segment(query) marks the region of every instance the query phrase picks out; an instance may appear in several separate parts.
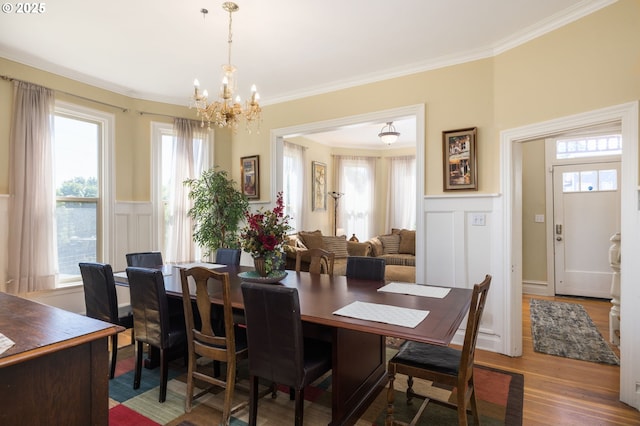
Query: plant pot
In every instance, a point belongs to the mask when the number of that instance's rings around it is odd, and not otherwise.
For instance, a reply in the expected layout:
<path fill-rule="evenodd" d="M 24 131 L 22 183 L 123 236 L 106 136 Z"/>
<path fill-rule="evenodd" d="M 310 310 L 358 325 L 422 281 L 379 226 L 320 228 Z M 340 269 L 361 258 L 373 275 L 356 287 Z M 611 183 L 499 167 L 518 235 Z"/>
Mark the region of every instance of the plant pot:
<path fill-rule="evenodd" d="M 260 276 L 265 277 L 268 275 L 265 257 L 256 257 L 252 260 L 254 260 L 254 266 L 256 270 L 259 274 Z"/>

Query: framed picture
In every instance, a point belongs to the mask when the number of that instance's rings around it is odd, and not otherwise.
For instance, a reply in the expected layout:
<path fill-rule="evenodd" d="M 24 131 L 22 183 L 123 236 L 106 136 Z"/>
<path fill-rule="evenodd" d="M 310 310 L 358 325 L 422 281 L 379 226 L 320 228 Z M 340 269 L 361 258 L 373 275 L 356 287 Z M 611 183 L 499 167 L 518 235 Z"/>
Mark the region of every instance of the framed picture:
<path fill-rule="evenodd" d="M 313 161 L 312 164 L 312 211 L 317 211 L 326 210 L 327 204 L 326 196 L 327 196 L 326 182 L 327 174 L 327 167 L 324 163 Z"/>
<path fill-rule="evenodd" d="M 242 193 L 249 199 L 260 199 L 259 186 L 259 155 L 254 155 L 256 156 L 241 157 L 241 183 Z"/>
<path fill-rule="evenodd" d="M 477 127 L 461 129 L 443 132 L 443 173 L 444 191 L 457 190 L 477 190 L 477 170 L 476 147 L 476 139 Z"/>

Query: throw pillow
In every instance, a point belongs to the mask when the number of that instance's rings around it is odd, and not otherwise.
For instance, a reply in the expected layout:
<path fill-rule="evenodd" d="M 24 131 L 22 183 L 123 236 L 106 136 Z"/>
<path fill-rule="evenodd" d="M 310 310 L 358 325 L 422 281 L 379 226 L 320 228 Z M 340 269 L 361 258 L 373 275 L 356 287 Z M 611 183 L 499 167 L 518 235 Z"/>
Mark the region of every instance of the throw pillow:
<path fill-rule="evenodd" d="M 371 256 L 376 257 L 381 256 L 383 253 L 383 247 L 382 243 L 378 237 L 374 237 L 366 241 L 371 245 L 370 254 Z"/>
<path fill-rule="evenodd" d="M 310 249 L 315 248 L 320 248 L 325 249 L 322 237 L 322 234 L 320 230 L 317 230 L 312 232 L 300 231 L 299 235 L 302 241 L 306 248 Z"/>
<path fill-rule="evenodd" d="M 399 247 L 400 241 L 400 234 L 391 234 L 389 235 L 383 235 L 378 237 L 382 243 L 383 247 L 383 254 L 398 254 Z"/>
<path fill-rule="evenodd" d="M 348 256 L 346 236 L 322 236 L 325 251 L 326 250 L 335 253 L 335 258 L 345 258 Z"/>
<path fill-rule="evenodd" d="M 348 256 L 369 256 L 371 245 L 369 242 L 361 242 L 363 243 L 352 241 L 348 241 L 347 246 Z"/>
<path fill-rule="evenodd" d="M 411 230 L 402 229 L 399 234 L 400 234 L 400 240 L 398 253 L 405 254 L 410 254 L 415 255 L 415 230 L 411 231 Z"/>

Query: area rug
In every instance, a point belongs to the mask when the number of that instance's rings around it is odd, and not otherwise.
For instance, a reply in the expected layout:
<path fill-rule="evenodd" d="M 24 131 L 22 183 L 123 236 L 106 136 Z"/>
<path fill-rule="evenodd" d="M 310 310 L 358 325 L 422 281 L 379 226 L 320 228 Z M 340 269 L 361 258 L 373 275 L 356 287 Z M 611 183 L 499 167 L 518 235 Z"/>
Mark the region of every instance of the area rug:
<path fill-rule="evenodd" d="M 531 327 L 534 349 L 537 352 L 581 360 L 613 365 L 619 365 L 619 359 L 615 354 L 599 332 L 583 306 L 579 304 L 543 300 L 531 299 L 530 304 Z"/>
<path fill-rule="evenodd" d="M 184 413 L 184 404 L 186 388 L 186 368 L 181 360 L 170 364 L 170 376 L 166 401 L 162 404 L 158 402 L 159 390 L 159 369 L 143 369 L 141 387 L 133 391 L 133 347 L 120 348 L 116 377 L 109 382 L 110 397 L 109 426 L 145 426 L 158 425 L 181 426 L 195 426 L 216 424 L 220 422 L 223 392 L 209 394 L 195 401 L 191 413 Z M 523 375 L 481 366 L 476 366 L 475 371 L 478 402 L 482 425 L 522 425 Z M 305 390 L 304 422 L 306 426 L 327 425 L 331 418 L 331 379 L 329 374 L 314 383 Z M 288 389 L 279 387 L 277 398 L 265 397 L 259 401 L 259 426 L 279 426 L 293 424 L 294 402 L 289 400 Z M 406 377 L 398 375 L 395 385 L 396 390 L 394 410 L 396 420 L 409 421 L 420 406 L 419 400 L 408 406 L 405 401 Z M 386 388 L 378 396 L 356 423 L 357 426 L 383 426 L 386 413 Z M 456 411 L 430 403 L 418 424 L 445 425 L 457 424 Z M 436 394 L 455 399 L 455 390 L 432 387 L 430 382 L 415 379 L 414 389 L 432 395 Z M 240 368 L 238 387 L 234 397 L 239 400 L 248 398 L 246 373 Z M 230 422 L 230 426 L 246 426 L 248 422 L 248 407 L 233 414 Z M 388 357 L 395 353 L 395 348 L 388 348 Z M 200 368 L 210 368 L 209 364 Z"/>

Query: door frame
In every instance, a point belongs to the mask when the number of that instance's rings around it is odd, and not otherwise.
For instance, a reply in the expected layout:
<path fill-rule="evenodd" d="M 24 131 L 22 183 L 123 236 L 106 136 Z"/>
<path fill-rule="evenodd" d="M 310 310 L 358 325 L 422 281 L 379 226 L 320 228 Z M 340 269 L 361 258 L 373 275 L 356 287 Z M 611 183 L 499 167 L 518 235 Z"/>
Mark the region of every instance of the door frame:
<path fill-rule="evenodd" d="M 632 361 L 640 357 L 640 332 L 634 331 L 634 324 L 640 321 L 640 312 L 633 305 L 634 301 L 640 299 L 640 287 L 634 285 L 640 278 L 640 262 L 624 262 L 624 253 L 640 254 L 640 239 L 624 237 L 640 234 L 640 193 L 638 185 L 639 101 L 627 103 L 502 131 L 500 135 L 501 151 L 501 183 L 504 239 L 503 240 L 505 291 L 507 318 L 505 347 L 510 349 L 511 355 L 522 355 L 522 202 L 521 198 L 522 176 L 522 143 L 534 139 L 540 139 L 556 134 L 590 126 L 615 121 L 621 121 L 623 144 L 623 152 L 621 162 L 621 250 L 623 257 L 620 274 L 621 278 L 621 334 L 629 337 L 621 340 L 620 401 L 640 409 L 640 392 L 636 392 L 636 383 L 640 383 L 640 365 Z"/>

